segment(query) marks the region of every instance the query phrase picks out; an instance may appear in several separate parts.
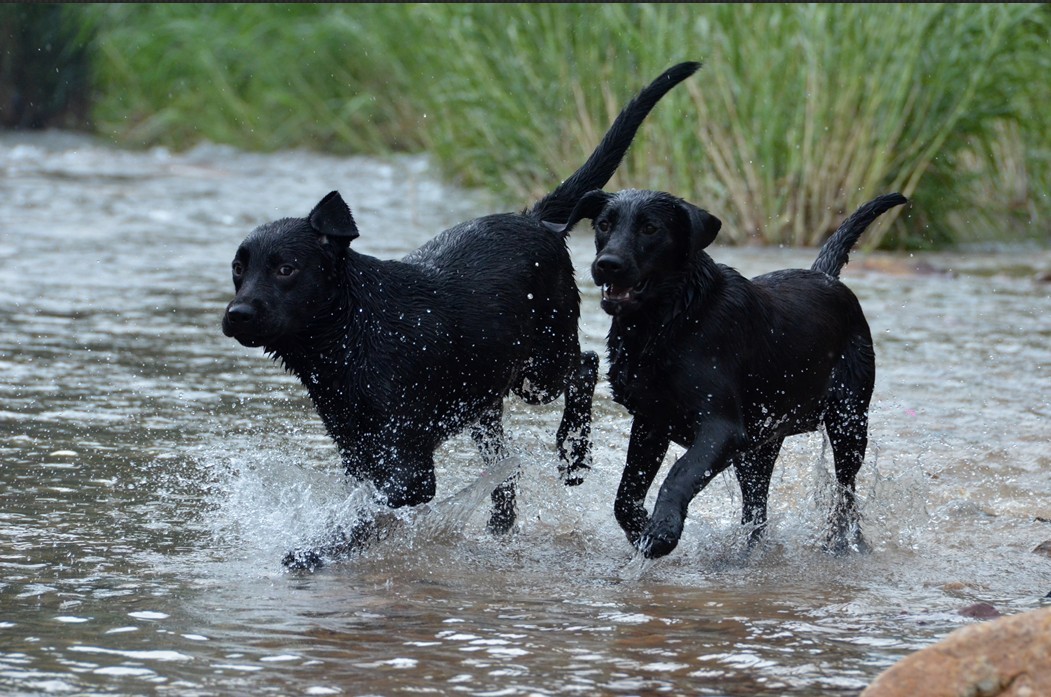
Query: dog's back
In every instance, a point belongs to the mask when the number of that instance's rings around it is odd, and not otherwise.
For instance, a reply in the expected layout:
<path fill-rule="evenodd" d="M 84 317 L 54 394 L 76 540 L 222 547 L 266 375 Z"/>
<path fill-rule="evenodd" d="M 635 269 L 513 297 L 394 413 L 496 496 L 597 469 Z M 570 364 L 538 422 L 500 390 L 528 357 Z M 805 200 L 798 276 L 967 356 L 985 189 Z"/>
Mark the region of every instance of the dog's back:
<path fill-rule="evenodd" d="M 813 430 L 828 409 L 833 386 L 848 371 L 851 375 L 850 384 L 860 387 L 863 394 L 869 394 L 874 380 L 875 365 L 869 326 L 856 295 L 842 282 L 824 273 L 810 270 L 791 269 L 777 271 L 752 278 L 747 287 L 753 295 L 751 313 L 737 316 L 743 362 L 748 366 L 746 375 L 738 376 L 747 393 L 741 401 L 750 416 L 747 422 L 763 425 L 765 413 L 779 413 L 788 416 L 777 429 L 782 436 Z M 762 441 L 765 429 L 759 429 L 754 438 Z"/>
<path fill-rule="evenodd" d="M 566 352 L 579 318 L 579 297 L 565 240 L 525 216 L 514 214 L 498 214 L 463 223 L 445 231 L 403 259 L 434 280 L 432 292 L 440 298 L 440 307 L 434 310 L 447 317 L 450 334 L 456 337 L 459 348 L 447 357 L 453 364 L 468 368 L 467 361 L 475 362 L 472 371 L 483 374 L 465 376 L 465 390 L 486 387 L 503 392 L 510 388 L 525 362 L 546 343 L 561 340 L 559 352 Z M 552 331 L 552 321 L 557 318 L 566 331 Z M 549 386 L 550 391 L 561 391 L 561 384 Z"/>

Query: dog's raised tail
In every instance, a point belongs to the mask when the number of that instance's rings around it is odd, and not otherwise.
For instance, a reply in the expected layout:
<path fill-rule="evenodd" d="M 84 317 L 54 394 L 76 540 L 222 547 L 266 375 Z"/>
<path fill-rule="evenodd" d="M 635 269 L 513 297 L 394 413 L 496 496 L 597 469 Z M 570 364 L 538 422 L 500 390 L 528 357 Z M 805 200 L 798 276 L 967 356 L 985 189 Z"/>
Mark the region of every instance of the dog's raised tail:
<path fill-rule="evenodd" d="M 668 69 L 646 87 L 623 108 L 595 150 L 580 168 L 532 207 L 526 214 L 539 220 L 561 223 L 566 221 L 577 201 L 587 192 L 604 187 L 618 167 L 643 121 L 660 99 L 674 87 L 698 70 L 702 64 L 698 62 L 683 62 Z"/>
<path fill-rule="evenodd" d="M 834 234 L 828 239 L 820 249 L 817 258 L 812 266 L 812 270 L 822 272 L 837 279 L 841 270 L 847 263 L 850 251 L 866 228 L 878 217 L 891 208 L 907 203 L 908 199 L 899 193 L 893 193 L 880 196 L 863 205 L 841 224 Z"/>

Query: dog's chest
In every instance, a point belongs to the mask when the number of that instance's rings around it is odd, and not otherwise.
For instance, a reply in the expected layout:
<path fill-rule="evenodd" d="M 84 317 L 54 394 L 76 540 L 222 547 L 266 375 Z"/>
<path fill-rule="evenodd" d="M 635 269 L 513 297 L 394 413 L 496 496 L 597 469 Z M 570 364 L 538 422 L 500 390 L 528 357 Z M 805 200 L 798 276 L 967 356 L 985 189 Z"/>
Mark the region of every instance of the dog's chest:
<path fill-rule="evenodd" d="M 650 413 L 667 410 L 674 401 L 667 378 L 667 368 L 657 356 L 646 357 L 645 352 L 632 352 L 629 347 L 622 346 L 611 351 L 609 377 L 611 390 L 614 400 L 634 414 L 640 411 Z"/>

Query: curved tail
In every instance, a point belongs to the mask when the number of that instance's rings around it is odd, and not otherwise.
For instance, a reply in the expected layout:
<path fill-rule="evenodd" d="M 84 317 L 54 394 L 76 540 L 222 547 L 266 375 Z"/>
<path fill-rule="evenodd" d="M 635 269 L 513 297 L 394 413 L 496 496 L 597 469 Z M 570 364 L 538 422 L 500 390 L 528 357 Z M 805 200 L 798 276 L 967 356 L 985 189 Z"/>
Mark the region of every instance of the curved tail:
<path fill-rule="evenodd" d="M 838 279 L 841 268 L 847 264 L 850 250 L 867 227 L 879 216 L 891 208 L 907 203 L 908 199 L 899 193 L 893 193 L 880 196 L 861 206 L 856 212 L 846 219 L 820 249 L 817 258 L 810 269 L 821 272 Z"/>
<path fill-rule="evenodd" d="M 638 94 L 620 113 L 595 150 L 583 165 L 553 191 L 542 198 L 526 213 L 532 218 L 561 223 L 566 221 L 576 202 L 587 192 L 602 188 L 615 172 L 643 121 L 659 100 L 675 86 L 698 70 L 702 64 L 698 62 L 684 62 L 671 67 Z"/>

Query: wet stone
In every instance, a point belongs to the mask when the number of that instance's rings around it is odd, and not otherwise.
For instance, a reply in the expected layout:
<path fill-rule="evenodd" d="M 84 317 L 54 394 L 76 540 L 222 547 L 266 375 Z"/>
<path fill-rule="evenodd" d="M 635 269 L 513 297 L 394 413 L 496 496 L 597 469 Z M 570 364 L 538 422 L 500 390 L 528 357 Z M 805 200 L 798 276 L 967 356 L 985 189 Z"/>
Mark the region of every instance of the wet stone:
<path fill-rule="evenodd" d="M 1051 540 L 1046 540 L 1038 545 L 1033 549 L 1033 553 L 1047 557 L 1051 558 Z"/>
<path fill-rule="evenodd" d="M 906 657 L 884 672 L 862 693 L 861 697 L 1035 697 L 1051 694 L 1051 607 L 967 626 L 952 632 L 941 641 Z"/>
<path fill-rule="evenodd" d="M 990 619 L 1002 616 L 999 610 L 992 605 L 984 602 L 979 602 L 960 609 L 958 612 L 961 616 L 978 619 Z"/>

